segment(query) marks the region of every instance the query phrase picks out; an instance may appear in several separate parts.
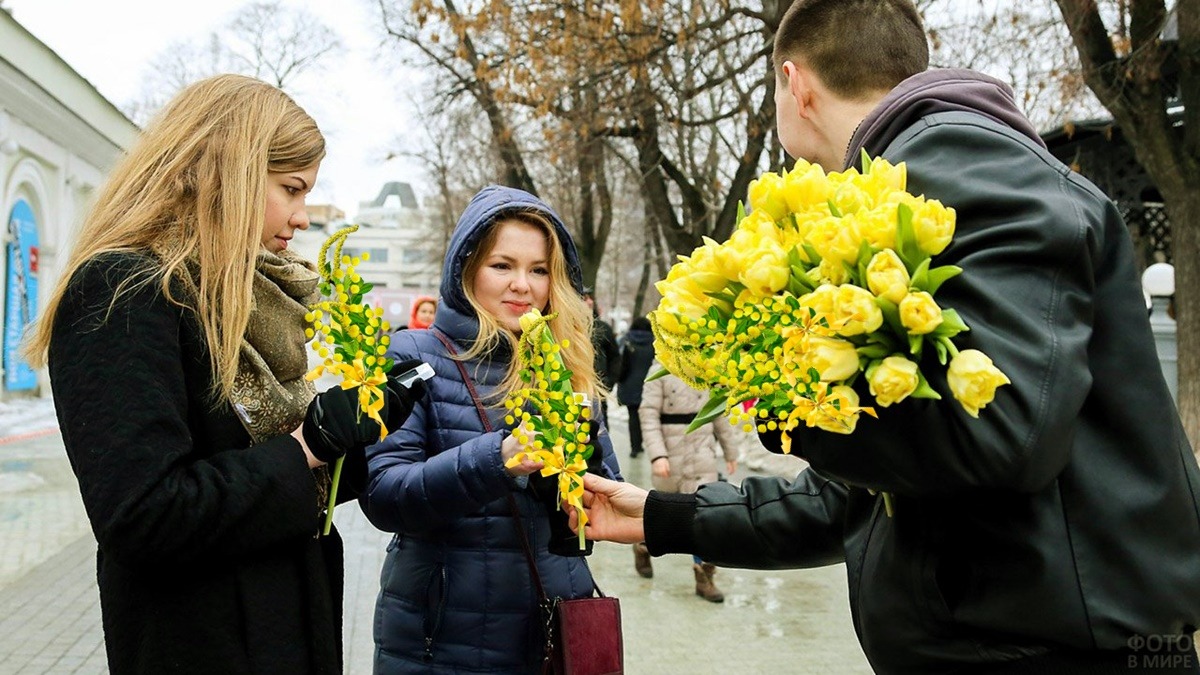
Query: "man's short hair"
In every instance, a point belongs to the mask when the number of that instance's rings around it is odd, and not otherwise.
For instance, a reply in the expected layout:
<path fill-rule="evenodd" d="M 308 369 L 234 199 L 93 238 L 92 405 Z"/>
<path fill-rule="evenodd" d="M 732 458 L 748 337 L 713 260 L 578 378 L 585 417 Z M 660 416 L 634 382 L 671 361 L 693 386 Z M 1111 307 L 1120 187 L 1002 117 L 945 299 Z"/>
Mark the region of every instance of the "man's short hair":
<path fill-rule="evenodd" d="M 905 79 L 927 69 L 929 60 L 928 43 L 919 13 L 911 0 L 795 0 L 782 19 L 775 37 L 773 61 L 777 74 L 781 75 L 783 63 L 788 60 L 804 61 L 833 93 L 850 100 L 860 100 L 877 91 L 888 91 Z"/>

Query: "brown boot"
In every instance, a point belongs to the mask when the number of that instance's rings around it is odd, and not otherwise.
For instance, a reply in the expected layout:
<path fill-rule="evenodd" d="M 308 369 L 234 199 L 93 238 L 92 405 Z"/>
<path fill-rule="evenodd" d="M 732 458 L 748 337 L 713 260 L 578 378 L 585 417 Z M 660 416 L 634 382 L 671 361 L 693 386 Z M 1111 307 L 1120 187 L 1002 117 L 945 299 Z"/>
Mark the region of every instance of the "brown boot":
<path fill-rule="evenodd" d="M 716 569 L 714 565 L 708 563 L 704 563 L 699 565 L 693 564 L 696 586 L 695 593 L 707 601 L 715 603 L 720 603 L 724 601 L 724 596 L 715 585 L 713 578 Z"/>
<path fill-rule="evenodd" d="M 634 543 L 633 548 L 635 560 L 635 569 L 639 576 L 646 578 L 653 578 L 653 572 L 651 558 L 648 549 L 645 543 Z"/>

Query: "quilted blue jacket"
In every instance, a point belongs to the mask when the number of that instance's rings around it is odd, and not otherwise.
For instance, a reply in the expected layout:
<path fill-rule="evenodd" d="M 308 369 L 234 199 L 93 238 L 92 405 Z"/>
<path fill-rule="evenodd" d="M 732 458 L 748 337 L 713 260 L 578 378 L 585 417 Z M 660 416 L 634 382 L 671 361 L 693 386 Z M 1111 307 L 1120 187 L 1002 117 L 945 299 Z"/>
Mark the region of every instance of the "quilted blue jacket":
<path fill-rule="evenodd" d="M 506 495 L 514 494 L 548 595 L 565 599 L 591 596 L 594 583 L 584 558 L 554 556 L 547 551 L 549 530 L 547 510 L 522 480 L 514 482 L 504 471 L 499 447 L 506 434 L 501 407 L 488 409 L 493 431 L 486 432 L 457 366 L 433 330 L 454 340 L 457 352 L 465 352 L 478 333 L 478 322 L 461 289 L 462 264 L 497 216 L 512 208 L 533 207 L 551 219 L 559 231 L 576 288 L 581 287 L 577 252 L 559 218 L 549 207 L 523 191 L 499 187 L 484 189 L 466 209 L 451 240 L 443 275 L 440 301 L 433 329 L 401 331 L 394 336 L 389 355 L 397 360 L 415 358 L 428 362 L 436 371 L 427 395 L 400 428 L 368 451 L 369 484 L 360 502 L 374 526 L 396 534 L 387 550 L 375 615 L 376 673 L 540 672 L 542 633 L 536 595 Z M 501 380 L 511 354 L 504 350 L 463 364 L 484 401 Z M 607 475 L 620 479 L 619 470 L 606 428 L 596 434 Z"/>

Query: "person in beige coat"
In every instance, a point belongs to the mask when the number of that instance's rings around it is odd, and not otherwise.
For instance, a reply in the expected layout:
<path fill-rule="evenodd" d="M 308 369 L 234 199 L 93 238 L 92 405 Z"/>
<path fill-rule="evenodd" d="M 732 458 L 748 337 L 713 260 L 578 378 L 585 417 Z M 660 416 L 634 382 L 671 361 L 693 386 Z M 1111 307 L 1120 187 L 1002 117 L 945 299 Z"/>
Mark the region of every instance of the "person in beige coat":
<path fill-rule="evenodd" d="M 722 418 L 687 434 L 687 428 L 709 397 L 709 393 L 691 388 L 674 375 L 668 375 L 645 383 L 639 411 L 644 448 L 651 463 L 653 488 L 665 492 L 692 493 L 699 485 L 719 480 L 718 451 L 724 456 L 726 476 L 736 471 L 739 452 L 738 431 Z M 723 602 L 724 597 L 714 584 L 715 566 L 694 556 L 693 565 L 696 584 L 696 594 L 711 602 Z M 649 553 L 644 543 L 634 544 L 635 568 L 641 576 L 648 578 L 653 576 Z M 649 372 L 659 371 L 660 365 L 656 362 Z"/>

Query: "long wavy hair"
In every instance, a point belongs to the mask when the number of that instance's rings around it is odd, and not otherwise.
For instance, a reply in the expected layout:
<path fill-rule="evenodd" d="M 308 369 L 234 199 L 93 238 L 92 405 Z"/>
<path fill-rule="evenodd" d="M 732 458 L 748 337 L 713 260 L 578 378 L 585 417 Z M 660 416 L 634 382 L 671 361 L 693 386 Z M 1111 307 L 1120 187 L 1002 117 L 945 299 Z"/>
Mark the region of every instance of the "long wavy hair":
<path fill-rule="evenodd" d="M 253 306 L 252 283 L 264 225 L 268 173 L 304 170 L 318 164 L 325 156 L 325 141 L 313 119 L 284 92 L 256 79 L 235 75 L 220 75 L 193 83 L 177 95 L 154 119 L 122 160 L 114 167 L 84 221 L 67 264 L 44 311 L 24 347 L 24 354 L 33 367 L 44 367 L 58 308 L 75 272 L 99 255 L 115 252 L 151 254 L 155 262 L 120 285 L 114 300 L 143 284 L 158 282 L 169 301 L 194 312 L 203 328 L 214 375 L 211 396 L 228 400 L 237 370 L 239 350 Z"/>
<path fill-rule="evenodd" d="M 501 222 L 516 220 L 538 228 L 546 238 L 550 254 L 548 263 L 550 283 L 547 308 L 539 308 L 545 313 L 558 313 L 549 325 L 557 341 L 569 340 L 570 348 L 562 351 L 566 368 L 572 372 L 572 386 L 575 392 L 587 393 L 594 402 L 606 393 L 595 371 L 593 346 L 591 341 L 592 313 L 570 280 L 564 250 L 553 226 L 545 216 L 535 210 L 516 210 L 501 213 L 494 219 L 485 235 L 464 263 L 462 284 L 465 295 L 479 320 L 479 332 L 471 348 L 461 355 L 462 360 L 471 360 L 492 352 L 502 343 L 507 343 L 510 355 L 516 353 L 519 337 L 500 324 L 494 316 L 484 309 L 475 297 L 473 291 L 475 276 L 496 244 Z M 502 382 L 488 398 L 490 403 L 499 402 L 516 390 L 526 386 L 519 378 L 519 359 L 511 358 Z"/>

